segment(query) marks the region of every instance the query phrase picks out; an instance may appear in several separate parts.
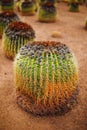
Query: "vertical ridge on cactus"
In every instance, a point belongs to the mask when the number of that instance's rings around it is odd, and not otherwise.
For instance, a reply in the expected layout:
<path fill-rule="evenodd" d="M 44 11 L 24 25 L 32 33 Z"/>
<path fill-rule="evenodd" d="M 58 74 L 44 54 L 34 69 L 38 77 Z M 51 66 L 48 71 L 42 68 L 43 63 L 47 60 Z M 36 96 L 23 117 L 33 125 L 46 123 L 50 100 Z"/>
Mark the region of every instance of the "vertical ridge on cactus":
<path fill-rule="evenodd" d="M 15 84 L 17 92 L 17 100 L 18 104 L 26 110 L 31 112 L 35 114 L 39 114 L 41 115 L 48 114 L 52 113 L 53 114 L 60 111 L 63 107 L 67 105 L 68 102 L 77 88 L 78 78 L 78 69 L 76 60 L 73 54 L 69 48 L 65 45 L 57 42 L 48 42 L 50 41 L 42 42 L 38 41 L 38 42 L 29 43 L 29 44 L 22 47 L 15 60 L 14 64 Z"/>
<path fill-rule="evenodd" d="M 33 29 L 30 25 L 29 25 L 25 23 L 21 22 L 14 21 L 16 22 L 11 22 L 13 23 L 9 24 L 5 31 L 3 35 L 2 43 L 4 52 L 7 57 L 13 59 L 17 53 L 20 48 L 25 44 L 27 44 L 28 41 L 33 41 L 35 37 L 35 33 Z"/>
<path fill-rule="evenodd" d="M 8 24 L 12 22 L 13 21 L 19 21 L 19 17 L 17 16 L 18 15 L 13 12 L 9 11 L 5 11 L 1 13 L 0 14 L 0 37 L 2 37 L 3 32 Z"/>

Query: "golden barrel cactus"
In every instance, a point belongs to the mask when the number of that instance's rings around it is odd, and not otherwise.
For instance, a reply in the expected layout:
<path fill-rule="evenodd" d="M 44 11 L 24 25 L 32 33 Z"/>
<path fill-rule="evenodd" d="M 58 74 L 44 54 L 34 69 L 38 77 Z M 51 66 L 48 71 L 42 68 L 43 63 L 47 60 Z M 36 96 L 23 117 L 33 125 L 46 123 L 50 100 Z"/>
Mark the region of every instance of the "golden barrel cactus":
<path fill-rule="evenodd" d="M 50 41 L 45 41 L 41 42 L 39 41 L 35 41 L 37 42 L 30 43 L 27 45 L 23 46 L 17 56 L 14 62 L 15 85 L 17 93 L 17 103 L 23 108 L 27 111 L 31 112 L 35 114 L 43 115 L 48 114 L 52 114 L 59 113 L 67 105 L 71 99 L 72 101 L 72 97 L 77 88 L 78 78 L 78 69 L 76 60 L 73 53 L 71 51 L 65 44 L 62 44 L 58 42 Z"/>
<path fill-rule="evenodd" d="M 0 14 L 0 37 L 2 37 L 3 32 L 7 26 L 8 25 L 12 22 L 15 21 L 19 21 L 19 18 L 16 13 L 9 11 L 5 11 L 1 13 Z"/>
<path fill-rule="evenodd" d="M 23 0 L 20 2 L 20 6 L 19 6 L 21 14 L 24 15 L 34 15 L 35 14 L 36 6 L 35 0 Z"/>
<path fill-rule="evenodd" d="M 10 23 L 4 32 L 2 40 L 2 44 L 4 53 L 8 58 L 13 59 L 17 53 L 20 48 L 25 44 L 27 44 L 28 41 L 33 41 L 35 37 L 35 32 L 31 26 L 23 22 L 18 21 L 20 22 L 14 21 L 16 22 L 12 22 L 11 25 Z"/>
<path fill-rule="evenodd" d="M 14 0 L 1 0 L 1 7 L 2 11 L 13 11 L 14 9 Z"/>
<path fill-rule="evenodd" d="M 69 11 L 74 12 L 79 12 L 79 4 L 80 6 L 79 0 L 70 0 Z"/>
<path fill-rule="evenodd" d="M 38 20 L 42 22 L 55 22 L 57 18 L 57 10 L 56 5 L 57 1 L 55 0 L 40 0 L 40 6 L 38 10 Z"/>

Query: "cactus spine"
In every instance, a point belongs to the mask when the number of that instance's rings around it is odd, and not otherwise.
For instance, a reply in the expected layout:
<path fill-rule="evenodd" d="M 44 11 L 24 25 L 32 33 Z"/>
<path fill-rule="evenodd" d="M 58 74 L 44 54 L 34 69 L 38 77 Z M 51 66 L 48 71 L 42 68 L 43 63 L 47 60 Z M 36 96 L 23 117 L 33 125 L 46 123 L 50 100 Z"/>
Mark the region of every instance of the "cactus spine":
<path fill-rule="evenodd" d="M 44 114 L 47 113 L 51 113 L 49 112 L 55 113 L 55 111 L 60 109 L 62 105 L 66 104 L 67 102 L 73 94 L 76 88 L 77 88 L 78 74 L 77 62 L 76 61 L 73 54 L 66 45 L 58 43 L 59 42 L 51 42 L 47 41 L 49 42 L 39 42 L 29 43 L 29 45 L 26 45 L 20 49 L 20 51 L 15 60 L 14 65 L 15 82 L 17 93 L 18 91 L 21 95 L 25 94 L 28 98 L 29 99 L 31 99 L 31 105 L 32 103 L 34 108 L 35 106 L 35 110 L 32 109 L 30 105 L 29 107 L 28 110 L 34 113 L 38 113 L 41 114 L 42 110 Z M 39 108 L 40 106 L 40 108 L 39 112 L 37 112 Z"/>

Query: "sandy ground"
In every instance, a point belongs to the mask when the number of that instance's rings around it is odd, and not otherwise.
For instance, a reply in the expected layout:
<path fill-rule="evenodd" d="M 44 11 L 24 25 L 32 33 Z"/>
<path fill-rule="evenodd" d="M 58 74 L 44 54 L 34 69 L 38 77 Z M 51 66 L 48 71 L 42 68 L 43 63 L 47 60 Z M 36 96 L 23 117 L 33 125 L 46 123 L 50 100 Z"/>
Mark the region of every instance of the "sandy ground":
<path fill-rule="evenodd" d="M 14 81 L 13 74 L 13 62 L 5 57 L 2 50 L 1 40 L 0 43 L 0 130 L 87 130 L 87 65 L 87 32 L 84 28 L 84 20 L 87 15 L 87 8 L 85 7 L 81 7 L 80 12 L 81 13 L 72 13 L 68 12 L 68 8 L 66 4 L 59 4 L 58 7 L 58 21 L 55 23 L 49 23 L 51 24 L 45 23 L 39 23 L 37 20 L 37 16 L 26 17 L 22 17 L 22 20 L 32 25 L 36 32 L 37 40 L 57 40 L 62 42 L 66 44 L 72 49 L 76 56 L 79 64 L 79 77 L 80 75 L 79 84 L 79 90 L 80 88 L 79 97 L 79 104 L 71 111 L 67 113 L 63 116 L 56 116 L 50 117 L 52 116 L 44 117 L 35 117 L 34 115 L 26 113 L 26 112 L 19 108 L 17 104 L 16 103 L 15 96 L 16 98 L 15 91 Z M 61 32 L 61 37 L 56 39 L 52 38 L 51 39 L 51 34 L 54 30 Z"/>

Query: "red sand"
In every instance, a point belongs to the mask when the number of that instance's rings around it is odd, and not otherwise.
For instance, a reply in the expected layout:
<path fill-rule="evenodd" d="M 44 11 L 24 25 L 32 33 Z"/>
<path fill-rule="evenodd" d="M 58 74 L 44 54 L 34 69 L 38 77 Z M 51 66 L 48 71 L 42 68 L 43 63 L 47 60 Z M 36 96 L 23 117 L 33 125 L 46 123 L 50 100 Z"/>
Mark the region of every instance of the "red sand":
<path fill-rule="evenodd" d="M 26 113 L 26 112 L 19 108 L 17 104 L 16 103 L 15 96 L 16 98 L 15 92 L 15 88 L 13 74 L 13 62 L 5 57 L 2 50 L 1 43 L 0 46 L 0 130 L 86 130 L 87 128 L 87 65 L 86 67 L 87 61 L 87 32 L 84 28 L 84 20 L 87 15 L 87 8 L 85 7 L 81 7 L 80 12 L 81 13 L 72 13 L 68 12 L 68 6 L 65 4 L 59 4 L 58 7 L 58 21 L 55 23 L 49 23 L 51 24 L 45 23 L 41 23 L 37 22 L 37 16 L 24 17 L 23 15 L 22 19 L 27 22 L 31 24 L 36 31 L 37 39 L 38 40 L 57 40 L 62 42 L 68 45 L 76 55 L 79 65 L 79 77 L 80 75 L 79 83 L 79 90 L 80 88 L 79 97 L 79 104 L 71 111 L 67 113 L 63 116 L 56 116 L 50 117 L 52 116 L 44 117 L 36 117 L 31 114 Z M 61 32 L 62 37 L 54 39 L 55 38 L 51 38 L 51 35 L 53 31 L 57 31 Z"/>

